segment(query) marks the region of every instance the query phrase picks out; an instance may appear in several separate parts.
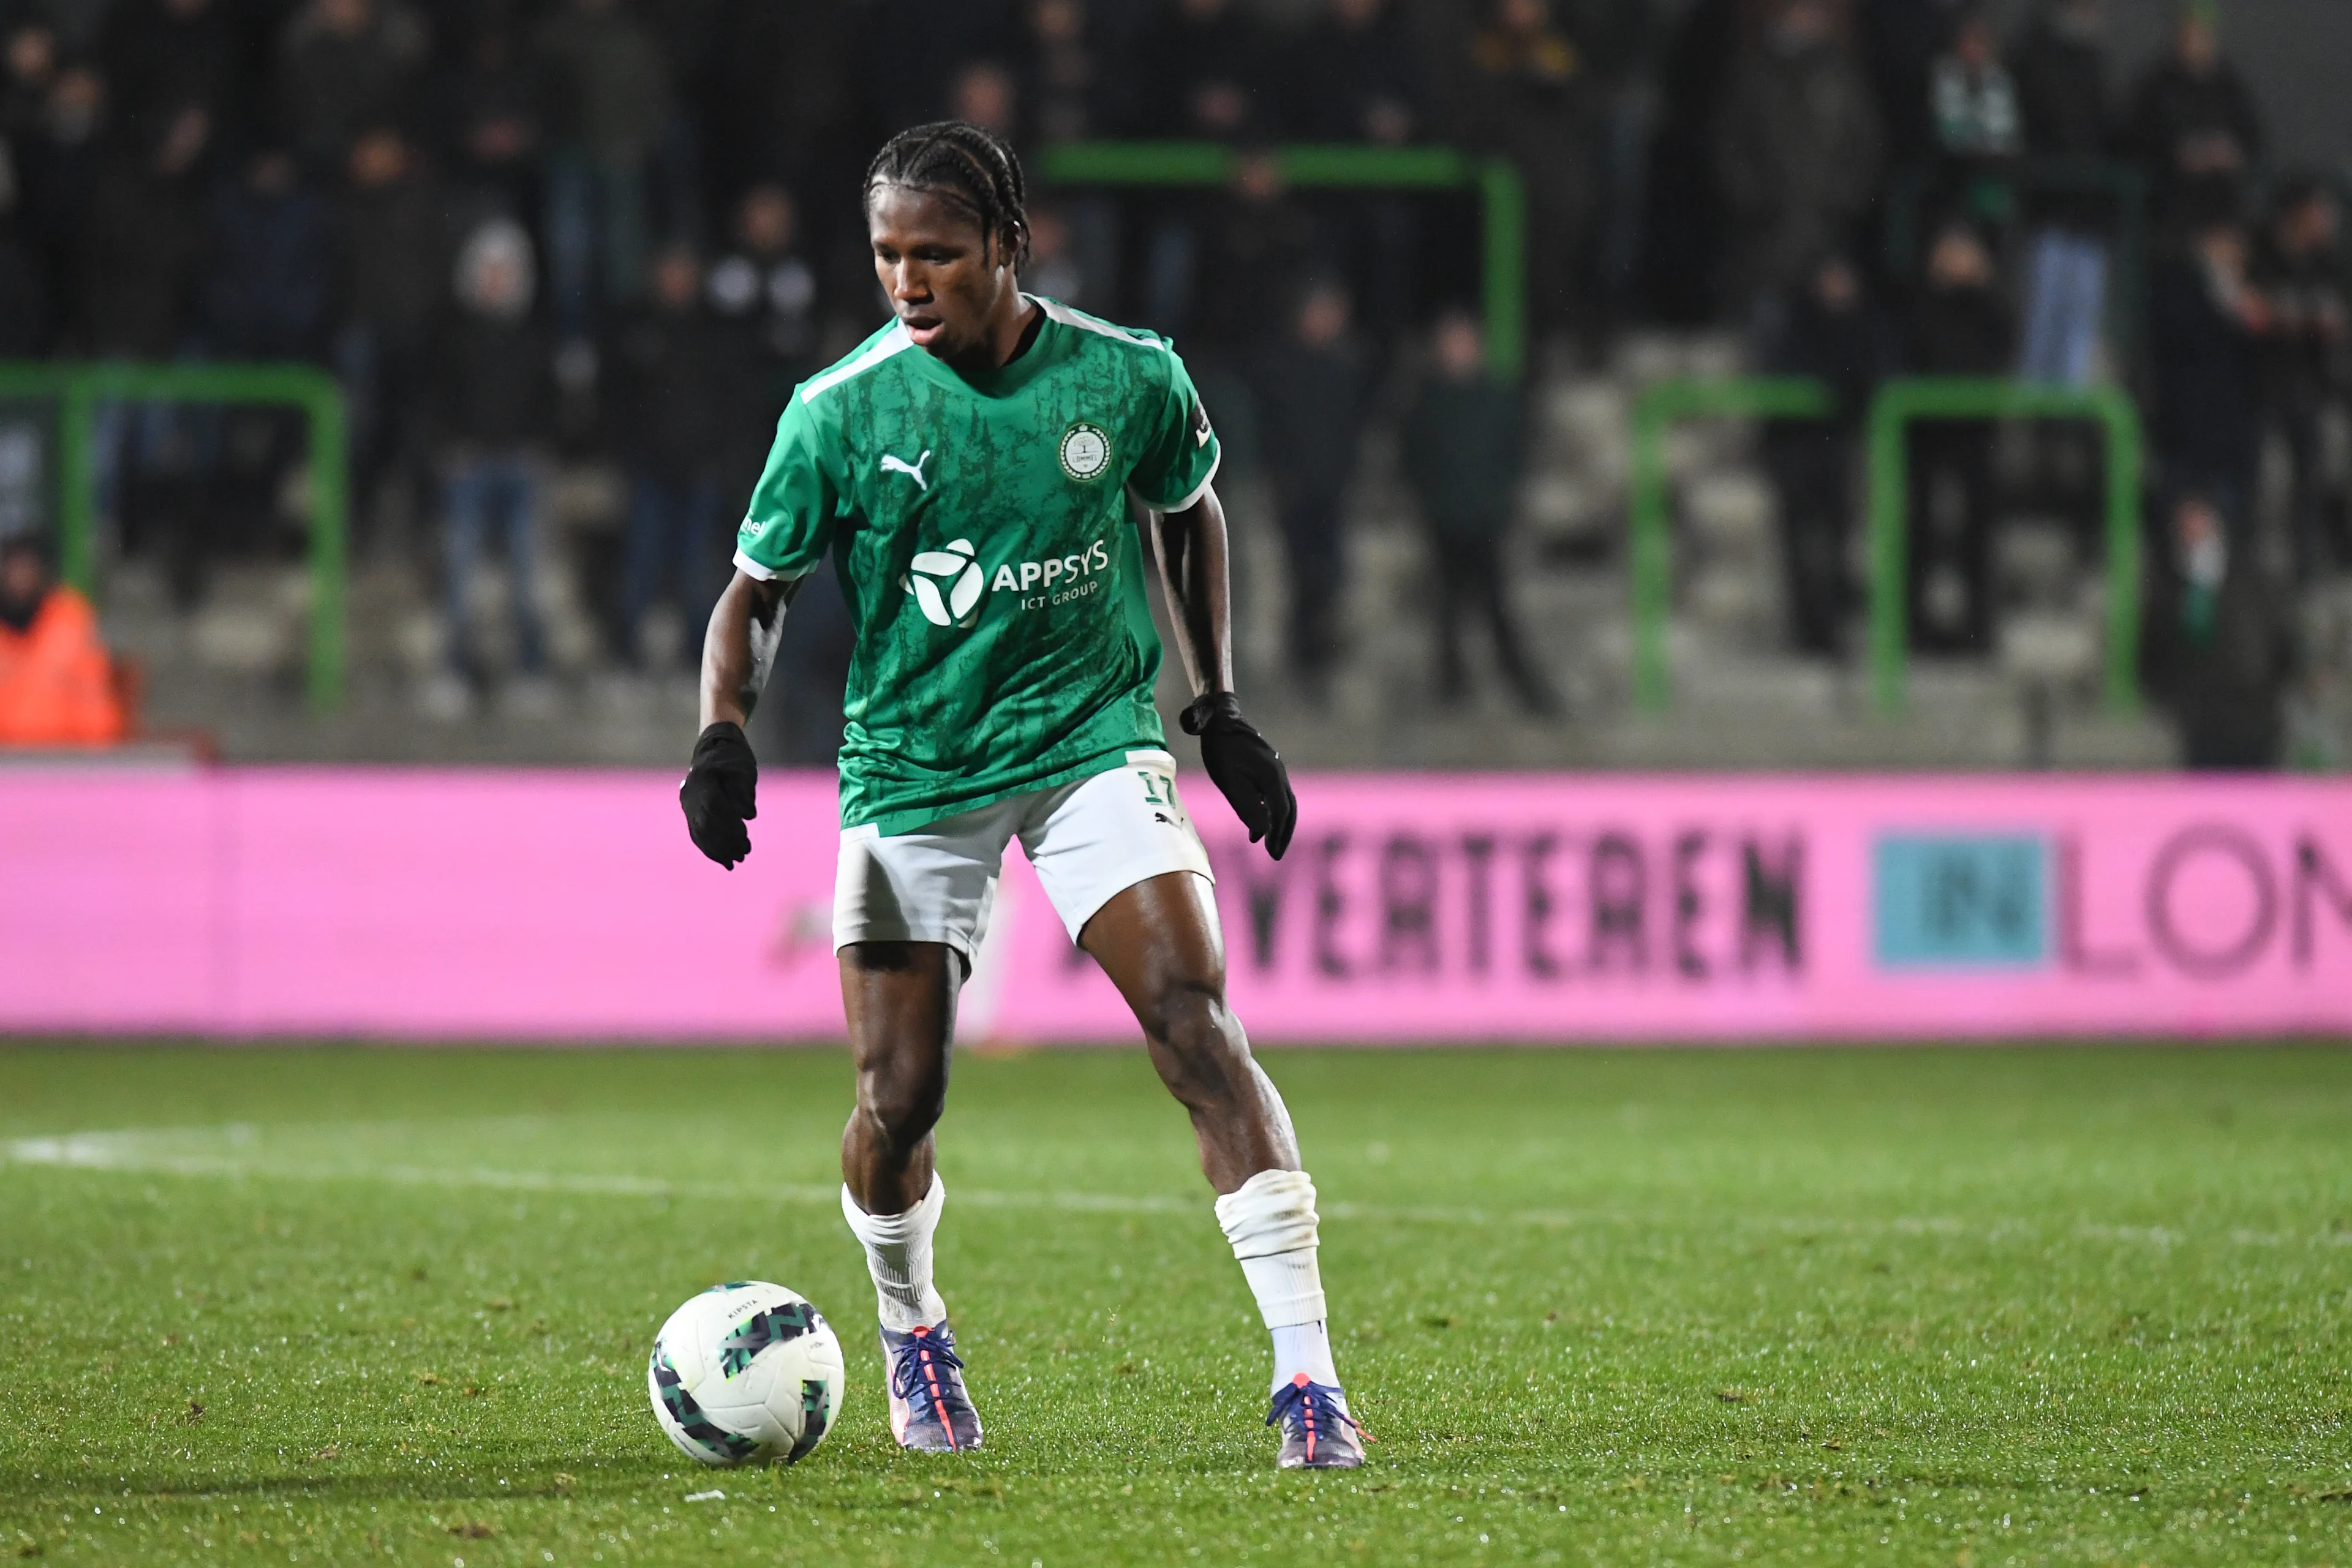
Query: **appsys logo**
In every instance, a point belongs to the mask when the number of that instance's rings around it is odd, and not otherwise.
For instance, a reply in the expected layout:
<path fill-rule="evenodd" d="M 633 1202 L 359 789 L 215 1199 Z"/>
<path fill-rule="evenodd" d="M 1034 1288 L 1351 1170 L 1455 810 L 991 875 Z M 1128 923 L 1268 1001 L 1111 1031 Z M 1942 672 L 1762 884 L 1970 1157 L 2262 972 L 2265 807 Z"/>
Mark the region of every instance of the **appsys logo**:
<path fill-rule="evenodd" d="M 901 584 L 911 593 L 926 619 L 938 626 L 968 627 L 974 623 L 986 584 L 985 574 L 974 557 L 973 546 L 966 539 L 950 541 L 943 549 L 917 553 L 910 563 L 911 573 Z"/>

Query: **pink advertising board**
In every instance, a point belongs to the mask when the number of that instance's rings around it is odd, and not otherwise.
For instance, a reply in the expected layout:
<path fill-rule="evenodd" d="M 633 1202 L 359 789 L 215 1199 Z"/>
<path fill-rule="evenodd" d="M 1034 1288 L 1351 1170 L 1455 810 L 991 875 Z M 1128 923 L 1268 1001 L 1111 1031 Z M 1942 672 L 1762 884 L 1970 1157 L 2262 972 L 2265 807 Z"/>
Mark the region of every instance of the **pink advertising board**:
<path fill-rule="evenodd" d="M 1256 1039 L 1270 1042 L 1599 1041 L 2352 1034 L 2352 784 L 2299 779 L 1342 774 L 1301 777 L 1298 841 L 1278 866 L 1249 846 L 1203 778 L 1187 793 L 1217 865 L 1234 1005 Z M 831 775 L 773 773 L 763 779 L 752 858 L 729 874 L 687 845 L 670 773 L 236 769 L 158 773 L 96 770 L 0 772 L 0 1032 L 482 1039 L 830 1039 L 842 1027 L 828 931 L 835 822 Z M 967 1039 L 1127 1042 L 1136 1030 L 1108 983 L 1072 947 L 1016 847 L 962 1017 Z"/>

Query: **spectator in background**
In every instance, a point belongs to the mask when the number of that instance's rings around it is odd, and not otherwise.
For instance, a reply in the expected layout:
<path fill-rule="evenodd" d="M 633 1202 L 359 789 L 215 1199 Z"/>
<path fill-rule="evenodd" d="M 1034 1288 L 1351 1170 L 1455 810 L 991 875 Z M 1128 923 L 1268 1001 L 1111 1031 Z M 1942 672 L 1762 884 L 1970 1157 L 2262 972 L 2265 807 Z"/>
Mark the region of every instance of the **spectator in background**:
<path fill-rule="evenodd" d="M 63 65 L 55 26 L 38 12 L 20 12 L 9 15 L 0 31 L 0 134 L 13 142 L 37 133 L 47 115 L 48 100 Z"/>
<path fill-rule="evenodd" d="M 1882 140 L 1868 85 L 1842 39 L 1827 0 L 1778 0 L 1768 25 L 1736 68 L 1717 131 L 1717 163 L 1729 229 L 1725 248 L 1725 301 L 1745 319 L 1780 309 L 1819 256 L 1843 249 L 1878 184 Z"/>
<path fill-rule="evenodd" d="M 208 110 L 190 104 L 173 115 L 134 115 L 131 128 L 108 135 L 88 199 L 78 273 L 88 316 L 85 342 L 97 357 L 152 361 L 175 358 L 194 346 L 194 310 L 208 240 L 203 172 L 214 129 Z M 191 465 L 187 422 L 168 407 L 115 405 L 101 406 L 96 432 L 102 506 L 120 521 L 126 551 L 140 554 L 158 546 L 175 598 L 184 608 L 202 585 L 196 540 L 205 528 L 180 481 Z"/>
<path fill-rule="evenodd" d="M 1557 713 L 1559 701 L 1528 658 L 1508 604 L 1502 559 L 1502 544 L 1512 524 L 1524 460 L 1524 418 L 1517 392 L 1490 374 L 1481 325 L 1471 313 L 1455 306 L 1439 314 L 1432 337 L 1432 362 L 1402 428 L 1402 467 L 1419 506 L 1436 580 L 1437 685 L 1442 701 L 1453 706 L 1466 698 L 1469 689 L 1462 647 L 1465 618 L 1485 620 L 1499 668 L 1526 711 L 1538 716 Z"/>
<path fill-rule="evenodd" d="M 1508 159 L 1520 174 L 1528 197 L 1528 297 L 1531 322 L 1539 332 L 1559 332 L 1577 320 L 1578 282 L 1597 195 L 1594 131 L 1598 107 L 1575 46 L 1554 21 L 1549 0 L 1490 0 L 1485 23 L 1471 41 L 1465 133 L 1474 146 Z"/>
<path fill-rule="evenodd" d="M 446 80 L 439 118 L 446 137 L 443 155 L 455 179 L 479 202 L 516 216 L 541 211 L 538 163 L 546 142 L 541 85 L 510 19 L 498 10 L 487 8 L 464 42 L 462 65 Z"/>
<path fill-rule="evenodd" d="M 327 348 L 337 279 L 332 214 L 326 199 L 303 183 L 295 158 L 284 146 L 265 144 L 247 154 L 241 168 L 215 179 L 208 205 L 207 267 L 201 291 L 197 338 L 206 356 L 241 362 L 320 361 Z M 183 503 L 173 579 L 184 604 L 197 600 L 212 563 L 231 553 L 250 553 L 274 543 L 281 478 L 300 458 L 303 443 L 301 417 L 289 407 L 181 408 L 169 413 L 186 442 L 194 486 Z"/>
<path fill-rule="evenodd" d="M 940 105 L 952 100 L 951 79 L 957 68 L 979 58 L 1003 59 L 1020 0 L 896 0 L 887 8 L 856 5 L 849 7 L 863 11 L 866 45 L 859 60 L 863 102 L 885 123 L 876 129 L 891 129 L 938 120 Z M 780 8 L 804 15 L 821 7 L 803 2 Z"/>
<path fill-rule="evenodd" d="M 589 338 L 601 308 L 633 300 L 639 290 L 649 234 L 647 170 L 671 115 L 668 68 L 653 35 L 617 0 L 558 0 L 533 34 L 534 51 L 544 76 L 550 136 L 545 171 L 545 227 L 551 300 L 558 328 L 570 340 Z"/>
<path fill-rule="evenodd" d="M 2101 192 L 2064 189 L 2034 193 L 2028 200 L 2024 321 L 2018 373 L 2026 378 L 2079 387 L 2088 384 L 2105 308 L 2108 258 L 2109 201 Z M 2111 136 L 2106 79 L 2103 0 L 2051 0 L 2033 24 L 2018 52 L 2017 80 L 2027 151 L 2042 159 L 2086 166 L 2105 154 Z"/>
<path fill-rule="evenodd" d="M 1297 86 L 1290 134 L 1307 141 L 1401 146 L 1420 137 L 1424 126 L 1427 96 L 1418 64 L 1419 55 L 1403 17 L 1387 0 L 1325 0 L 1324 11 L 1301 38 L 1288 79 Z M 1349 236 L 1346 249 L 1359 259 L 1354 269 L 1361 318 L 1376 348 L 1391 344 L 1408 324 L 1415 309 L 1420 208 L 1410 195 L 1375 191 L 1334 203 Z"/>
<path fill-rule="evenodd" d="M 1571 15 L 1570 27 L 1589 77 L 1587 90 L 1594 103 L 1595 204 L 1588 273 L 1604 323 L 1618 325 L 1635 303 L 1653 133 L 1662 115 L 1658 79 L 1669 17 L 1649 0 L 1581 0 Z"/>
<path fill-rule="evenodd" d="M 2252 279 L 2265 304 L 2269 320 L 2263 347 L 2263 395 L 2269 418 L 2284 441 L 2292 463 L 2290 514 L 2297 585 L 2315 584 L 2332 564 L 2331 542 L 2343 541 L 2342 493 L 2331 490 L 2325 437 L 2330 420 L 2342 418 L 2352 381 L 2352 304 L 2340 238 L 2340 211 L 2335 192 L 2321 180 L 2288 180 L 2276 194 L 2252 268 Z"/>
<path fill-rule="evenodd" d="M 1934 156 L 1935 147 L 1930 79 L 1934 59 L 1948 47 L 1958 14 L 1973 0 L 1846 0 L 1845 14 L 1858 37 L 1858 52 L 1873 86 L 1888 164 L 1895 167 L 1910 167 Z"/>
<path fill-rule="evenodd" d="M 1673 23 L 1656 76 L 1657 125 L 1646 153 L 1645 187 L 1641 198 L 1638 297 L 1653 318 L 1663 323 L 1686 327 L 1715 323 L 1720 317 L 1717 258 L 1724 217 L 1717 166 L 1717 126 L 1727 82 L 1741 54 L 1738 0 L 1695 0 Z"/>
<path fill-rule="evenodd" d="M 1271 70 L 1265 37 L 1236 0 L 1163 0 L 1157 16 L 1145 25 L 1131 53 L 1137 74 L 1133 121 L 1137 133 L 1152 138 L 1234 142 L 1265 132 L 1260 93 Z M 1144 314 L 1153 326 L 1171 336 L 1192 332 L 1197 307 L 1204 319 L 1223 310 L 1205 275 L 1215 264 L 1204 255 L 1221 203 L 1216 197 L 1173 192 L 1152 205 L 1154 225 L 1147 242 Z"/>
<path fill-rule="evenodd" d="M 97 618 L 88 601 L 73 588 L 51 583 L 43 549 L 31 538 L 19 535 L 0 542 L 0 746 L 68 746 L 109 744 L 122 739 L 126 718 L 116 692 L 112 661 L 100 637 Z"/>
<path fill-rule="evenodd" d="M 168 115 L 139 114 L 113 138 L 98 165 L 88 202 L 79 268 L 91 351 L 100 356 L 146 360 L 171 358 L 183 348 L 206 238 L 202 163 L 212 143 L 214 122 L 207 110 L 191 103 Z"/>
<path fill-rule="evenodd" d="M 1023 9 L 1023 26 L 1016 68 L 1023 146 L 1086 140 L 1104 134 L 1111 118 L 1106 103 L 1108 63 L 1089 29 L 1089 10 L 1084 0 L 1029 0 Z M 1064 274 L 1096 280 L 1098 310 L 1118 268 L 1119 239 L 1117 199 L 1103 192 L 1065 192 L 1055 201 L 1052 219 L 1059 226 L 1058 247 Z M 1055 294 L 1075 305 L 1076 299 Z"/>
<path fill-rule="evenodd" d="M 1302 140 L 1400 145 L 1417 138 L 1423 126 L 1426 96 L 1415 47 L 1402 16 L 1385 0 L 1325 0 L 1321 13 L 1300 38 L 1286 77 L 1295 101 L 1287 115 L 1289 133 Z"/>
<path fill-rule="evenodd" d="M 452 721 L 468 713 L 487 667 L 469 605 L 468 586 L 487 537 L 495 530 L 504 536 L 519 679 L 509 689 L 510 705 L 525 716 L 537 716 L 552 705 L 543 677 L 544 649 L 538 604 L 538 473 L 554 411 L 553 343 L 533 315 L 537 269 L 529 234 L 511 218 L 499 216 L 481 222 L 462 242 L 455 268 L 454 307 L 437 331 L 432 395 L 444 489 L 445 610 L 449 644 L 447 668 L 422 694 L 427 716 Z"/>
<path fill-rule="evenodd" d="M 416 421 L 431 329 L 447 282 L 450 258 L 442 190 L 428 163 L 395 125 L 381 124 L 362 131 L 352 146 L 337 214 L 341 267 L 341 316 L 334 342 L 333 357 L 349 401 L 358 517 L 367 519 L 377 485 L 416 456 Z"/>
<path fill-rule="evenodd" d="M 1828 419 L 1769 420 L 1763 429 L 1763 454 L 1776 490 L 1791 644 L 1801 653 L 1836 657 L 1852 599 L 1848 563 L 1859 436 L 1868 401 L 1892 358 L 1885 322 L 1866 294 L 1861 272 L 1844 254 L 1820 258 L 1788 310 L 1759 346 L 1759 363 L 1770 374 L 1812 377 L 1829 387 L 1833 404 Z"/>
<path fill-rule="evenodd" d="M 2149 68 L 2134 91 L 2126 134 L 2131 151 L 2148 172 L 2161 220 L 2174 236 L 2195 234 L 2212 222 L 2242 216 L 2246 178 L 2263 147 L 2263 132 L 2252 94 L 2233 65 L 2222 56 L 2218 37 L 2218 0 L 2183 0 L 2178 10 L 2168 51 Z"/>
<path fill-rule="evenodd" d="M 247 50 L 236 15 L 223 0 L 118 0 L 107 11 L 98 41 L 97 62 L 111 101 L 113 128 L 131 145 L 151 148 L 170 137 L 194 143 L 193 160 L 236 140 L 252 103 L 244 75 Z"/>
<path fill-rule="evenodd" d="M 1989 175 L 2000 175 L 2024 149 L 2022 116 L 2015 80 L 2002 60 L 1990 17 L 1979 5 L 1971 4 L 1955 17 L 1948 47 L 1932 60 L 1928 79 L 1929 113 L 1935 152 L 1940 166 L 1938 182 L 1947 193 L 1957 193 Z"/>
<path fill-rule="evenodd" d="M 778 5 L 775 0 L 716 0 L 717 34 L 708 75 L 693 102 L 710 189 L 730 195 L 786 171 L 813 216 L 857 212 L 856 193 L 871 151 L 861 59 L 870 22 L 867 8 L 834 0 L 816 5 Z"/>
<path fill-rule="evenodd" d="M 2271 769 L 2279 762 L 2285 732 L 2284 697 L 2292 673 L 2293 649 L 2280 595 L 2269 592 L 2253 551 L 2231 546 L 2236 530 L 2222 510 L 2203 491 L 2191 488 L 2171 498 L 2168 507 L 2168 562 L 2158 562 L 2158 589 L 2168 589 L 2174 614 L 2158 620 L 2150 651 L 2158 686 L 2168 695 L 2181 724 L 2185 764 L 2194 770 Z"/>
<path fill-rule="evenodd" d="M 994 59 L 980 59 L 965 64 L 950 78 L 945 105 L 946 117 L 969 121 L 1012 142 L 1020 134 L 1020 86 L 1010 70 Z"/>
<path fill-rule="evenodd" d="M 302 183 L 294 156 L 282 147 L 267 146 L 252 155 L 236 177 L 217 183 L 210 203 L 210 268 L 202 295 L 205 345 L 218 357 L 240 360 L 306 360 L 322 357 L 336 284 L 332 216 L 327 201 Z"/>
<path fill-rule="evenodd" d="M 1343 284 L 1328 277 L 1307 284 L 1285 332 L 1258 353 L 1254 378 L 1266 469 L 1275 493 L 1291 584 L 1290 649 L 1293 668 L 1309 700 L 1319 704 L 1328 699 L 1328 679 L 1339 644 L 1334 617 L 1348 564 L 1342 505 L 1353 471 L 1370 383 L 1364 354 L 1351 330 L 1351 303 Z"/>
<path fill-rule="evenodd" d="M 1983 653 L 1991 650 L 1990 423 L 1981 420 L 1926 420 L 1912 423 L 1908 437 L 1909 520 L 1908 594 L 1912 647 L 1927 651 Z M 2003 373 L 2013 353 L 2013 325 L 1990 248 L 1973 225 L 1955 217 L 1940 224 L 1933 233 L 1912 321 L 1911 364 L 1926 374 L 1980 376 Z"/>
<path fill-rule="evenodd" d="M 2216 510 L 2226 523 L 2232 547 L 2244 541 L 2260 439 L 2260 354 L 2272 319 L 2266 303 L 2251 281 L 2246 235 L 2235 219 L 2225 217 L 2207 222 L 2189 243 L 2158 268 L 2151 291 L 2151 345 L 2155 389 L 2154 445 L 2165 492 L 2176 498 L 2194 494 Z"/>
<path fill-rule="evenodd" d="M 820 297 L 817 273 L 802 251 L 798 210 L 791 193 L 780 184 L 765 182 L 746 191 L 734 210 L 734 245 L 709 267 L 704 284 L 709 310 L 723 326 L 732 353 L 727 379 L 734 389 L 725 422 L 730 434 L 730 489 L 748 492 L 764 458 L 791 388 L 816 368 Z"/>
<path fill-rule="evenodd" d="M 1134 128 L 1137 133 L 1156 139 L 1234 141 L 1248 133 L 1260 118 L 1259 100 L 1268 64 L 1265 39 L 1236 0 L 1165 0 L 1143 29 L 1132 53 L 1138 76 Z"/>
<path fill-rule="evenodd" d="M 25 220 L 21 188 L 5 139 L 0 139 L 0 359 L 33 357 L 45 351 L 50 332 L 49 287 L 37 237 Z"/>
<path fill-rule="evenodd" d="M 1273 154 L 1260 149 L 1237 159 L 1234 180 L 1212 209 L 1199 262 L 1199 286 L 1190 331 L 1213 366 L 1226 367 L 1242 363 L 1262 345 L 1287 337 L 1296 322 L 1291 311 L 1299 278 L 1318 262 L 1318 234 L 1312 216 L 1293 197 Z"/>
<path fill-rule="evenodd" d="M 429 37 L 423 17 L 398 0 L 309 0 L 289 21 L 281 42 L 278 78 L 283 128 L 309 175 L 331 178 L 345 167 L 354 140 L 363 127 L 403 121 L 413 110 L 419 76 L 426 61 Z"/>
<path fill-rule="evenodd" d="M 1031 249 L 1022 269 L 1022 282 L 1030 291 L 1075 306 L 1087 308 L 1087 270 L 1081 265 L 1073 240 L 1071 225 L 1060 203 L 1033 203 L 1028 209 Z"/>
<path fill-rule="evenodd" d="M 1105 79 L 1105 64 L 1088 30 L 1088 9 L 1084 0 L 1031 0 L 1024 8 L 1018 73 L 1024 110 L 1023 143 L 1028 145 L 1094 139 L 1104 132 L 1104 95 L 1111 84 Z"/>
<path fill-rule="evenodd" d="M 614 449 L 627 464 L 630 499 L 619 621 L 625 642 L 623 652 L 654 673 L 694 668 L 730 551 L 721 482 L 729 458 L 737 382 L 726 328 L 704 310 L 702 266 L 690 247 L 675 243 L 658 253 L 650 270 L 648 301 L 615 332 L 610 356 Z M 679 641 L 674 651 L 647 648 L 646 614 L 665 594 L 677 613 Z"/>
<path fill-rule="evenodd" d="M 8 281 L 0 284 L 0 312 L 9 319 L 7 354 L 31 355 L 47 353 L 64 323 L 78 318 L 78 243 L 86 203 L 100 92 L 95 74 L 65 65 L 54 26 L 34 13 L 17 16 L 0 35 L 0 143 L 6 149 L 6 249 L 11 253 Z M 76 84 L 87 94 L 86 113 L 59 112 L 74 101 Z"/>

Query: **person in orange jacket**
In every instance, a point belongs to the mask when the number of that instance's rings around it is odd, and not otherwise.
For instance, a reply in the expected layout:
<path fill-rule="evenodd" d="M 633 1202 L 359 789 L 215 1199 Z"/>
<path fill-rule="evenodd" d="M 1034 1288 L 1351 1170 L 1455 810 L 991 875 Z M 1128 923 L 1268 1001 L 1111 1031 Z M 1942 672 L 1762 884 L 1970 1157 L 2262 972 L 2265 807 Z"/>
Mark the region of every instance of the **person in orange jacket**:
<path fill-rule="evenodd" d="M 100 637 L 95 614 L 88 600 L 69 586 L 51 583 L 43 549 L 33 540 L 20 536 L 0 543 L 0 745 L 49 745 L 107 744 L 122 739 L 125 717 L 114 689 L 111 658 Z"/>

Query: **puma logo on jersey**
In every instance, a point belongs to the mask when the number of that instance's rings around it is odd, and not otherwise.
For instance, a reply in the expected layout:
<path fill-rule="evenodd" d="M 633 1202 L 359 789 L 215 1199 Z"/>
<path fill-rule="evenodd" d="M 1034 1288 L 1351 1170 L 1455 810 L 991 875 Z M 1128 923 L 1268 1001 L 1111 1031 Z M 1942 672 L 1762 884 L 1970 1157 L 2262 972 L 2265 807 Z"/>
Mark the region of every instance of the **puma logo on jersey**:
<path fill-rule="evenodd" d="M 884 473 L 901 473 L 912 479 L 919 489 L 927 493 L 928 483 L 922 470 L 932 454 L 931 449 L 925 449 L 918 459 L 911 463 L 895 456 L 885 454 L 879 458 L 879 470 Z"/>

